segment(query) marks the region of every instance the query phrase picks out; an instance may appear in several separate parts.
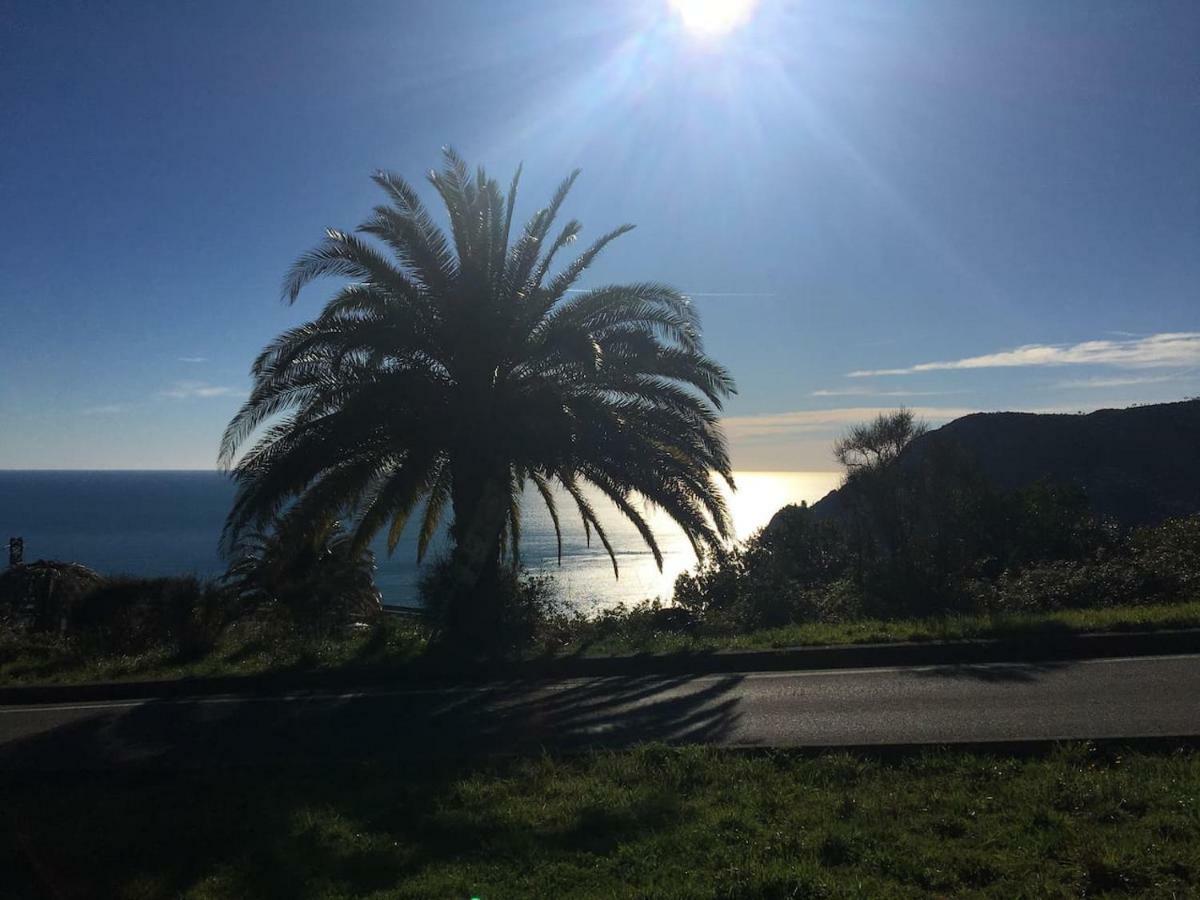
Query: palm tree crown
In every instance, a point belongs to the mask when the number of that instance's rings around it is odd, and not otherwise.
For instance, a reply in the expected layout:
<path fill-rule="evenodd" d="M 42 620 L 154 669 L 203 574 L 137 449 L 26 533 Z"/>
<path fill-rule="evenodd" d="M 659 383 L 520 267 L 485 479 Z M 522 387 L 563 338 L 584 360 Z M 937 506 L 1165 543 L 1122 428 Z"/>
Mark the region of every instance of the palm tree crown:
<path fill-rule="evenodd" d="M 449 234 L 438 227 L 412 187 L 395 174 L 380 172 L 373 179 L 389 198 L 352 234 L 330 228 L 323 242 L 297 260 L 284 281 L 283 298 L 293 303 L 307 282 L 330 275 L 349 279 L 316 318 L 281 334 L 254 360 L 252 393 L 226 429 L 220 451 L 221 467 L 233 469 L 239 490 L 226 527 L 226 542 L 279 516 L 282 530 L 349 514 L 359 545 L 386 528 L 391 551 L 420 502 L 418 556 L 423 556 L 448 504 L 452 511 L 453 565 L 462 585 L 476 584 L 508 549 L 516 561 L 520 534 L 520 495 L 528 479 L 544 500 L 562 543 L 552 484 L 558 482 L 577 507 L 587 533 L 595 532 L 617 567 L 612 546 L 583 487 L 590 483 L 634 524 L 662 568 L 657 540 L 635 502 L 639 496 L 670 514 L 700 555 L 729 536 L 729 518 L 716 477 L 733 485 L 730 461 L 716 414 L 734 387 L 730 374 L 703 353 L 696 313 L 685 296 L 662 284 L 642 283 L 573 291 L 573 285 L 606 245 L 632 228 L 628 224 L 604 234 L 572 262 L 552 272 L 557 255 L 575 240 L 582 226 L 570 220 L 551 238 L 551 228 L 578 172 L 563 180 L 550 202 L 509 242 L 519 171 L 506 195 L 482 168 L 473 176 L 455 152 L 446 150 L 444 168 L 427 176 L 447 209 Z M 238 453 L 267 421 L 274 420 L 235 463 Z"/>

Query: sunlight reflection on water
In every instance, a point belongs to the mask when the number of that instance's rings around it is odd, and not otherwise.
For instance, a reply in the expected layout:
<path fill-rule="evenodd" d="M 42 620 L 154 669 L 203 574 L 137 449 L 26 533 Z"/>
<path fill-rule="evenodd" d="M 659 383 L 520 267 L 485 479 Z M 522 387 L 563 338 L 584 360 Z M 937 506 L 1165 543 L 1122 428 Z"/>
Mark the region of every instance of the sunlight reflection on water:
<path fill-rule="evenodd" d="M 233 484 L 215 472 L 50 471 L 30 472 L 0 472 L 0 537 L 24 535 L 27 560 L 45 558 L 78 561 L 105 573 L 150 576 L 189 573 L 211 578 L 225 569 L 216 544 L 233 497 Z M 580 520 L 568 498 L 560 496 L 558 506 L 564 534 L 562 565 L 557 564 L 553 526 L 539 495 L 532 489 L 523 501 L 522 561 L 528 568 L 553 573 L 564 596 L 587 606 L 670 596 L 676 576 L 696 562 L 688 542 L 664 513 L 650 511 L 648 518 L 665 557 L 661 574 L 634 527 L 623 519 L 609 501 L 593 493 L 591 498 L 619 559 L 620 578 L 614 579 L 610 561 L 597 539 L 587 546 Z M 738 491 L 728 500 L 738 538 L 745 538 L 765 524 L 779 507 L 804 500 L 812 503 L 838 484 L 839 475 L 831 472 L 738 472 Z M 388 604 L 415 604 L 421 570 L 416 564 L 415 526 L 409 529 L 390 558 L 381 538 L 377 545 L 377 580 Z M 430 560 L 446 550 L 445 538 L 431 550 Z"/>
<path fill-rule="evenodd" d="M 557 565 L 552 523 L 538 497 L 526 497 L 522 558 L 529 568 L 553 573 L 565 597 L 586 606 L 633 602 L 652 597 L 670 598 L 676 576 L 695 565 L 696 557 L 683 534 L 662 511 L 652 511 L 648 517 L 664 555 L 663 571 L 659 573 L 651 554 L 632 525 L 622 519 L 611 504 L 601 500 L 594 501 L 618 558 L 619 578 L 614 579 L 612 565 L 602 547 L 594 538 L 590 548 L 586 545 L 578 516 L 570 516 L 566 499 L 558 505 L 564 533 L 562 566 Z M 735 475 L 738 491 L 728 498 L 737 538 L 744 539 L 766 524 L 779 507 L 804 501 L 812 504 L 838 485 L 840 474 L 836 472 L 740 472 Z"/>

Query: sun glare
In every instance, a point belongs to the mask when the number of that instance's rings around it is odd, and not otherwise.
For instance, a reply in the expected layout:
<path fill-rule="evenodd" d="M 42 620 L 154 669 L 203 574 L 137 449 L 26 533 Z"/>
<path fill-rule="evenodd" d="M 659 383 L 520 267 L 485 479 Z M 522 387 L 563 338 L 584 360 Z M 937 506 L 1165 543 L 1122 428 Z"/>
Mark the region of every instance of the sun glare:
<path fill-rule="evenodd" d="M 713 37 L 725 34 L 746 23 L 753 13 L 758 0 L 669 0 L 669 4 L 679 17 L 686 29 L 698 35 Z"/>

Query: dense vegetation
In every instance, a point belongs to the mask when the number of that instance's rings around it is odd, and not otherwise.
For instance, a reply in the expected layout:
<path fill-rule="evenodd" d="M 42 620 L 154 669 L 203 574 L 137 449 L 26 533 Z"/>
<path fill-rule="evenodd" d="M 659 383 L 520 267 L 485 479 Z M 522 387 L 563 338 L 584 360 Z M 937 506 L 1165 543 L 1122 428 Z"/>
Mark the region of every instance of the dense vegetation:
<path fill-rule="evenodd" d="M 1072 744 L 1039 757 L 947 751 L 878 758 L 846 754 L 736 753 L 699 747 L 673 749 L 653 744 L 628 752 L 416 766 L 376 763 L 307 769 L 283 766 L 155 775 L 29 779 L 7 786 L 5 815 L 0 821 L 0 870 L 16 895 L 72 896 L 73 887 L 90 885 L 89 895 L 119 898 L 560 897 L 1045 897 L 1191 897 L 1200 876 L 1200 757 L 1190 751 L 1163 752 Z"/>
<path fill-rule="evenodd" d="M 1156 525 L 1124 529 L 1096 514 L 1079 486 L 1042 482 L 1004 491 L 985 478 L 971 456 L 948 444 L 935 444 L 915 459 L 903 451 L 923 430 L 903 411 L 854 430 L 836 449 L 849 471 L 840 493 L 837 517 L 802 506 L 785 507 L 758 535 L 678 579 L 674 601 L 707 628 L 740 631 L 805 622 L 1030 612 L 1189 601 L 1200 597 L 1200 516 L 1171 519 Z"/>
<path fill-rule="evenodd" d="M 639 652 L 1010 635 L 1051 629 L 1094 630 L 1195 626 L 1200 623 L 1200 515 L 1126 530 L 1097 515 L 1080 488 L 1039 482 L 1016 490 L 997 489 L 963 453 L 943 448 L 911 460 L 905 450 L 923 429 L 905 412 L 854 429 L 836 448 L 849 471 L 836 518 L 803 506 L 784 508 L 760 534 L 716 553 L 677 581 L 672 605 L 656 601 L 586 615 L 556 591 L 553 578 L 501 566 L 491 578 L 488 642 L 473 647 L 487 655 L 516 658 L 552 653 Z M 455 592 L 452 560 L 431 567 L 421 587 L 427 614 L 418 620 L 384 621 L 371 553 L 335 522 L 304 533 L 278 526 L 243 538 L 224 578 L 209 585 L 190 578 L 154 579 L 104 578 L 73 564 L 36 563 L 0 572 L 0 678 L 10 682 L 213 674 L 383 666 L 403 670 L 420 655 L 467 661 L 476 655 L 443 640 Z"/>
<path fill-rule="evenodd" d="M 276 532 L 257 533 L 242 541 L 223 578 L 208 582 L 192 577 L 143 578 L 124 576 L 104 577 L 76 564 L 40 561 L 0 571 L 0 678 L 6 681 L 87 680 L 145 676 L 213 675 L 328 666 L 412 657 L 427 645 L 426 629 L 404 623 L 384 624 L 380 594 L 374 581 L 375 558 L 369 549 L 355 547 L 336 522 L 299 541 L 283 542 Z"/>

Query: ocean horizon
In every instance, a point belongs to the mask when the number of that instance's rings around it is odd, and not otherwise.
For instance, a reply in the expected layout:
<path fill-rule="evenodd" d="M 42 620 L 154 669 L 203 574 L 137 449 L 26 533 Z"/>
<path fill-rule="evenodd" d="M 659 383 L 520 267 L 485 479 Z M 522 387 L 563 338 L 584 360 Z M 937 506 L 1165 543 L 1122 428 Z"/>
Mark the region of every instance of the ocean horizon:
<path fill-rule="evenodd" d="M 228 476 L 214 470 L 27 470 L 0 470 L 0 539 L 23 537 L 25 560 L 54 559 L 82 563 L 104 574 L 144 576 L 192 574 L 206 579 L 220 575 L 227 565 L 218 550 L 219 536 L 236 488 Z M 619 578 L 614 578 L 612 563 L 597 539 L 587 544 L 581 522 L 567 496 L 558 501 L 563 533 L 562 562 L 559 566 L 552 522 L 535 490 L 523 496 L 522 562 L 529 570 L 553 574 L 565 599 L 586 609 L 671 595 L 675 578 L 697 562 L 684 534 L 660 511 L 649 510 L 648 519 L 659 540 L 665 561 L 661 573 L 635 530 L 602 495 L 591 496 L 617 555 Z M 838 484 L 839 472 L 742 472 L 734 473 L 739 490 L 728 498 L 736 534 L 742 540 L 767 523 L 776 510 L 789 503 L 814 502 Z M 416 605 L 422 569 L 448 550 L 443 529 L 422 566 L 417 565 L 415 528 L 407 528 L 393 555 L 388 554 L 382 538 L 375 542 L 377 580 L 386 604 Z"/>

